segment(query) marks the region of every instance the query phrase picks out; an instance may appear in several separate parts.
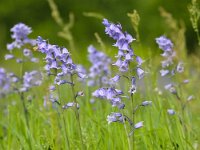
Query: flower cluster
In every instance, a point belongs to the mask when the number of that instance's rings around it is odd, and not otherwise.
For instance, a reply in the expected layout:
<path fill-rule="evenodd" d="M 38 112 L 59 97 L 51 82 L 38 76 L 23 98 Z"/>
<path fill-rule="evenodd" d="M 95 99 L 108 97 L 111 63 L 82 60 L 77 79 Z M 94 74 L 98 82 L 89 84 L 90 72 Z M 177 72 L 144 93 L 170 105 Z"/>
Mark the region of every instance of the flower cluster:
<path fill-rule="evenodd" d="M 176 74 L 177 73 L 182 73 L 184 70 L 183 62 L 180 61 L 176 66 L 177 67 L 175 67 L 171 69 L 170 68 L 174 63 L 174 58 L 176 55 L 175 51 L 173 49 L 173 43 L 169 39 L 164 36 L 159 36 L 161 37 L 156 38 L 156 43 L 158 44 L 159 48 L 163 50 L 163 54 L 160 54 L 166 59 L 160 63 L 162 63 L 162 69 L 160 71 L 161 76 L 163 77 L 169 74 L 173 75 L 172 76 Z M 171 93 L 175 94 L 176 92 L 175 88 L 173 83 L 168 83 L 170 84 L 165 85 L 165 89 L 170 91 Z"/>
<path fill-rule="evenodd" d="M 106 34 L 107 34 L 117 42 L 113 45 L 116 47 L 118 47 L 119 50 L 118 51 L 117 60 L 113 65 L 117 66 L 121 72 L 127 72 L 129 68 L 130 62 L 133 61 L 133 57 L 136 57 L 137 67 L 137 71 L 139 78 L 143 78 L 142 77 L 144 73 L 144 72 L 140 67 L 143 61 L 142 60 L 140 57 L 135 55 L 132 48 L 130 44 L 135 40 L 131 35 L 126 32 L 123 32 L 120 24 L 116 24 L 110 23 L 106 18 L 105 20 L 104 18 L 103 23 L 105 26 L 105 30 Z"/>
<path fill-rule="evenodd" d="M 11 43 L 7 45 L 7 49 L 11 51 L 15 48 L 20 48 L 26 44 L 31 44 L 33 47 L 35 44 L 35 40 L 31 39 L 28 38 L 28 35 L 32 32 L 31 28 L 22 23 L 19 23 L 17 24 L 12 28 L 11 29 L 12 34 L 13 32 L 12 36 L 11 36 L 14 41 Z"/>
<path fill-rule="evenodd" d="M 124 109 L 125 105 L 122 101 L 122 97 L 125 97 L 130 98 L 127 96 L 122 96 L 123 92 L 124 91 L 115 88 L 121 77 L 125 77 L 127 79 L 131 82 L 131 86 L 129 91 L 132 97 L 136 90 L 136 77 L 132 76 L 131 77 L 126 75 L 125 73 L 129 70 L 131 61 L 133 61 L 133 57 L 135 57 L 137 63 L 136 68 L 136 73 L 139 79 L 143 78 L 144 74 L 144 72 L 141 68 L 141 63 L 142 65 L 143 61 L 139 56 L 137 56 L 134 54 L 130 44 L 135 40 L 131 35 L 126 32 L 123 32 L 120 24 L 116 24 L 110 23 L 107 19 L 103 19 L 103 23 L 105 26 L 105 32 L 117 42 L 113 45 L 119 48 L 117 57 L 116 55 L 117 60 L 113 65 L 117 66 L 119 69 L 120 73 L 111 78 L 110 81 L 109 87 L 104 87 L 97 89 L 99 90 L 94 91 L 92 95 L 97 98 L 106 99 L 110 102 L 113 107 L 116 106 L 120 109 Z M 112 112 L 111 114 L 107 116 L 107 119 L 108 123 L 114 122 L 118 122 L 123 123 L 126 121 L 128 121 L 132 129 L 133 130 L 139 128 L 143 126 L 143 121 L 138 124 L 134 124 L 129 117 L 125 116 L 123 113 L 117 112 Z M 151 101 L 144 101 L 143 103 L 135 108 L 136 109 L 141 106 L 146 106 L 151 104 Z"/>
<path fill-rule="evenodd" d="M 80 108 L 79 107 L 78 103 L 76 101 L 76 97 L 85 95 L 81 92 L 78 92 L 76 96 L 75 94 L 74 96 L 73 102 L 69 102 L 65 104 L 59 99 L 60 97 L 55 93 L 56 89 L 56 85 L 60 86 L 58 85 L 68 84 L 72 86 L 73 89 L 74 84 L 75 84 L 72 79 L 75 74 L 82 80 L 86 78 L 86 72 L 85 68 L 81 65 L 77 65 L 73 63 L 72 59 L 69 52 L 66 48 L 57 46 L 58 45 L 52 45 L 47 42 L 47 41 L 42 39 L 42 37 L 38 37 L 37 42 L 37 47 L 40 52 L 46 54 L 45 58 L 46 64 L 44 68 L 46 71 L 48 76 L 52 75 L 55 77 L 54 80 L 54 84 L 49 86 L 49 88 L 50 94 L 48 99 L 53 103 L 56 103 L 60 105 L 63 105 L 62 108 L 65 109 L 76 106 L 76 109 Z M 46 105 L 47 97 L 45 97 L 44 101 L 44 105 Z M 73 92 L 75 92 L 74 89 Z"/>
<path fill-rule="evenodd" d="M 4 96 L 8 91 L 9 93 L 10 87 L 10 80 L 4 68 L 0 68 L 0 97 Z"/>
<path fill-rule="evenodd" d="M 105 99 L 109 100 L 112 105 L 112 106 L 116 106 L 120 109 L 123 109 L 125 106 L 121 101 L 120 95 L 124 94 L 123 93 L 122 91 L 114 88 L 101 88 L 99 89 L 94 92 L 93 93 L 92 95 L 98 98 Z"/>
<path fill-rule="evenodd" d="M 89 52 L 88 58 L 91 63 L 92 63 L 92 66 L 90 67 L 88 76 L 90 80 L 88 82 L 88 86 L 101 85 L 105 85 L 109 84 L 109 75 L 111 74 L 110 69 L 111 60 L 107 55 L 102 52 L 98 51 L 94 46 L 90 45 L 88 48 L 88 54 Z"/>
<path fill-rule="evenodd" d="M 24 76 L 23 77 L 23 86 L 20 91 L 23 92 L 28 91 L 31 87 L 36 86 L 38 86 L 42 84 L 42 80 L 41 73 L 38 71 L 35 70 L 30 72 L 25 72 Z"/>
<path fill-rule="evenodd" d="M 54 75 L 56 76 L 54 82 L 58 85 L 69 83 L 69 84 L 73 84 L 64 79 L 63 78 L 67 75 L 71 75 L 76 74 L 81 78 L 85 78 L 86 76 L 84 73 L 80 72 L 79 73 L 80 69 L 78 69 L 76 64 L 74 64 L 72 60 L 69 52 L 66 48 L 57 46 L 58 45 L 53 45 L 49 44 L 46 40 L 44 40 L 40 37 L 38 37 L 37 42 L 38 50 L 41 52 L 46 54 L 45 61 L 46 59 L 46 63 L 45 70 L 46 70 L 48 75 Z"/>
<path fill-rule="evenodd" d="M 161 76 L 163 77 L 169 74 L 171 75 L 170 77 L 174 76 L 177 73 L 182 73 L 184 70 L 183 62 L 179 61 L 177 65 L 176 64 L 174 68 L 172 65 L 174 64 L 174 58 L 176 55 L 175 51 L 173 49 L 173 44 L 170 39 L 169 39 L 164 36 L 159 36 L 161 37 L 156 38 L 156 43 L 158 44 L 159 48 L 163 50 L 163 54 L 161 55 L 166 59 L 160 63 L 162 63 L 162 69 L 160 71 Z M 179 83 L 174 82 L 174 83 L 171 81 L 165 85 L 164 88 L 170 92 L 170 93 L 174 94 L 181 103 L 182 108 L 183 110 L 185 106 L 188 101 L 188 100 L 185 102 L 182 101 L 177 90 Z M 173 115 L 175 114 L 175 111 L 173 109 L 169 109 L 167 110 L 168 114 Z M 185 84 L 189 82 L 189 80 L 184 80 L 185 81 L 181 82 Z M 171 77 L 170 80 L 172 80 Z"/>
<path fill-rule="evenodd" d="M 174 50 L 173 49 L 173 42 L 172 44 L 171 40 L 168 39 L 164 36 L 160 36 L 162 37 L 156 38 L 156 42 L 159 46 L 159 48 L 163 50 L 163 54 L 161 55 L 166 59 L 160 63 L 162 63 L 162 68 L 164 69 L 160 70 L 161 76 L 164 76 L 168 74 L 169 72 L 170 74 L 170 70 L 169 69 L 165 69 L 168 67 L 173 64 L 173 58 L 174 58 L 176 54 Z"/>
<path fill-rule="evenodd" d="M 12 54 L 12 50 L 16 48 L 19 49 L 20 49 L 27 44 L 31 44 L 29 45 L 34 46 L 36 43 L 36 41 L 32 39 L 29 39 L 28 36 L 32 31 L 31 28 L 22 23 L 18 23 L 20 24 L 17 24 L 12 28 L 11 29 L 12 34 L 11 37 L 14 41 L 11 43 L 7 45 L 7 48 L 10 53 L 5 55 L 5 60 L 16 59 L 17 64 L 18 63 L 23 63 L 21 62 L 25 61 L 25 58 L 29 61 L 36 63 L 39 61 L 38 58 L 33 57 L 32 51 L 30 49 L 24 48 L 23 50 L 23 54 L 24 58 L 17 58 Z"/>
<path fill-rule="evenodd" d="M 27 48 L 28 47 L 33 46 L 36 44 L 36 40 L 30 39 L 29 40 L 28 35 L 32 32 L 31 28 L 22 23 L 18 23 L 20 24 L 17 24 L 12 28 L 11 29 L 12 34 L 11 37 L 14 41 L 11 43 L 7 45 L 7 48 L 9 52 L 10 53 L 5 55 L 5 60 L 15 59 L 17 63 L 21 63 L 21 67 L 23 68 L 22 63 L 24 63 L 26 61 L 37 63 L 40 60 L 37 58 L 33 57 L 33 53 L 32 53 L 31 49 Z M 24 92 L 28 91 L 31 87 L 40 85 L 42 81 L 41 74 L 37 71 L 33 71 L 29 72 L 25 72 L 25 74 L 20 77 L 18 77 L 15 73 L 11 73 L 7 74 L 7 82 L 10 83 L 10 90 L 12 87 L 13 92 Z M 16 57 L 13 53 L 13 49 L 18 49 L 22 50 L 22 54 L 21 58 Z M 39 73 L 41 75 L 38 77 Z"/>

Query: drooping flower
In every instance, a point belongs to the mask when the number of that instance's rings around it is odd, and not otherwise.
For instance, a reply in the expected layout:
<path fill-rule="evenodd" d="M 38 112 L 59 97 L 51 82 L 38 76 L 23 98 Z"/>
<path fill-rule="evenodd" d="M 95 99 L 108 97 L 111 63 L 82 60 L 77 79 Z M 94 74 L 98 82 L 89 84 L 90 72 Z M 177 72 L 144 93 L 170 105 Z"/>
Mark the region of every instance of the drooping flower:
<path fill-rule="evenodd" d="M 183 62 L 179 62 L 176 68 L 176 70 L 179 74 L 180 73 L 184 72 L 184 69 Z"/>
<path fill-rule="evenodd" d="M 109 115 L 107 117 L 108 124 L 112 123 L 113 122 L 118 122 L 123 123 L 124 121 L 123 115 L 120 113 L 116 113 L 114 112 Z"/>
<path fill-rule="evenodd" d="M 156 43 L 160 46 L 158 47 L 164 51 L 172 51 L 173 46 L 173 42 L 172 44 L 171 40 L 167 39 L 165 36 L 161 36 L 158 38 L 156 38 Z"/>
<path fill-rule="evenodd" d="M 160 70 L 161 77 L 162 76 L 168 75 L 167 74 L 171 71 L 165 69 L 164 69 Z"/>
<path fill-rule="evenodd" d="M 152 101 L 143 101 L 141 105 L 142 106 L 147 106 L 152 104 Z"/>
<path fill-rule="evenodd" d="M 167 111 L 169 115 L 175 115 L 176 112 L 172 109 L 168 109 Z"/>
<path fill-rule="evenodd" d="M 6 54 L 5 56 L 5 60 L 13 59 L 14 57 L 14 55 L 10 54 Z"/>
<path fill-rule="evenodd" d="M 80 107 L 78 103 L 73 102 L 69 102 L 61 107 L 64 109 L 67 109 L 73 107 L 77 107 L 78 110 Z"/>
<path fill-rule="evenodd" d="M 135 129 L 139 129 L 139 128 L 143 127 L 143 121 L 139 121 L 141 122 L 136 123 L 134 126 Z"/>

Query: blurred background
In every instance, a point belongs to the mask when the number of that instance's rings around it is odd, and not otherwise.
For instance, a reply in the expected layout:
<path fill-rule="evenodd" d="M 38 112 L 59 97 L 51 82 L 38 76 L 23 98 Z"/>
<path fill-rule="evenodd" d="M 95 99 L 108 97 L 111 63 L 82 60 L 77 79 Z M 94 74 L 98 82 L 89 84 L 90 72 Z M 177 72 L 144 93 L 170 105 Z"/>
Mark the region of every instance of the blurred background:
<path fill-rule="evenodd" d="M 164 33 L 167 37 L 171 31 L 170 22 L 166 23 L 166 19 L 162 17 L 160 11 L 161 7 L 166 11 L 171 14 L 173 18 L 185 28 L 186 47 L 188 55 L 198 53 L 198 42 L 197 37 L 192 27 L 189 15 L 188 6 L 191 2 L 191 0 L 125 0 L 86 0 L 82 1 L 76 0 L 55 0 L 57 7 L 64 22 L 69 22 L 69 13 L 73 13 L 75 18 L 74 25 L 71 29 L 71 33 L 74 39 L 76 51 L 82 55 L 86 54 L 88 45 L 97 43 L 94 34 L 96 31 L 105 43 L 108 41 L 110 45 L 114 42 L 104 34 L 104 27 L 102 24 L 102 20 L 95 17 L 88 17 L 85 13 L 91 12 L 96 13 L 108 19 L 113 22 L 121 22 L 123 29 L 135 36 L 135 32 L 133 29 L 130 19 L 127 15 L 127 13 L 131 13 L 136 9 L 140 17 L 139 31 L 140 35 L 140 43 L 145 47 L 152 50 L 157 47 L 154 39 Z M 30 36 L 32 38 L 37 38 L 37 36 L 41 36 L 45 39 L 49 39 L 50 43 L 68 47 L 69 45 L 68 41 L 58 36 L 58 32 L 61 31 L 61 27 L 54 20 L 51 15 L 51 10 L 47 0 L 0 0 L 0 49 L 1 53 L 0 60 L 5 56 L 1 54 L 6 53 L 6 44 L 11 42 L 10 34 L 10 28 L 19 22 L 23 22 L 32 28 L 33 32 Z"/>

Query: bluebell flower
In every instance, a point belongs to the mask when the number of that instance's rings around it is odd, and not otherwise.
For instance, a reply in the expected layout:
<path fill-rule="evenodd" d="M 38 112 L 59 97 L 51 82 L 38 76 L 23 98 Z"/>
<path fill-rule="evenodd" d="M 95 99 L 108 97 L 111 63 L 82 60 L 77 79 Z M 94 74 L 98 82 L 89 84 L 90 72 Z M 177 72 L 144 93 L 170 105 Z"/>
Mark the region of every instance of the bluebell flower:
<path fill-rule="evenodd" d="M 115 112 L 111 113 L 111 114 L 107 116 L 108 125 L 109 124 L 113 122 L 117 122 L 124 123 L 124 118 L 122 114 L 120 113 L 113 113 Z"/>
<path fill-rule="evenodd" d="M 170 71 L 165 69 L 164 69 L 160 70 L 161 77 L 162 76 L 164 76 L 168 74 L 169 72 L 170 74 Z"/>
<path fill-rule="evenodd" d="M 143 127 L 143 121 L 139 121 L 141 122 L 136 123 L 134 126 L 135 129 L 139 129 L 139 128 Z"/>
<path fill-rule="evenodd" d="M 16 24 L 12 29 L 11 27 L 11 31 L 13 34 L 11 36 L 13 40 L 14 38 L 14 42 L 11 43 L 7 45 L 7 49 L 10 50 L 14 49 L 15 48 L 20 48 L 26 44 L 31 44 L 33 47 L 35 44 L 35 40 L 31 39 L 28 38 L 28 35 L 32 32 L 31 28 L 22 23 L 20 23 Z"/>
<path fill-rule="evenodd" d="M 172 44 L 171 40 L 167 39 L 165 36 L 161 36 L 158 38 L 156 38 L 156 43 L 160 46 L 158 47 L 164 51 L 171 51 L 173 47 L 173 42 Z"/>
<path fill-rule="evenodd" d="M 170 83 L 166 85 L 165 84 L 164 88 L 173 94 L 177 94 L 177 92 L 175 87 L 172 83 Z"/>
<path fill-rule="evenodd" d="M 66 48 L 57 46 L 58 45 L 53 45 L 49 44 L 46 40 L 44 40 L 40 37 L 38 37 L 37 42 L 37 46 L 39 51 L 45 54 L 46 54 L 45 60 L 46 60 L 45 70 L 46 70 L 48 75 L 54 74 L 55 69 L 56 70 L 55 79 L 55 84 L 61 85 L 62 84 L 68 83 L 69 84 L 74 84 L 68 81 L 64 79 L 66 75 L 70 75 L 77 74 L 80 78 L 84 78 L 87 76 L 82 72 L 78 72 L 81 70 L 77 69 L 77 64 L 74 64 L 72 60 L 69 52 Z"/>
<path fill-rule="evenodd" d="M 31 50 L 30 50 L 26 48 L 23 50 L 23 53 L 26 58 L 27 57 L 32 58 L 32 54 Z"/>
<path fill-rule="evenodd" d="M 121 50 L 128 50 L 129 52 L 130 48 L 130 45 L 129 44 L 134 40 L 136 39 L 133 39 L 133 38 L 130 34 L 126 33 L 123 34 L 123 32 L 119 38 L 118 38 L 116 43 L 113 45 L 119 48 Z"/>
<path fill-rule="evenodd" d="M 102 52 L 98 51 L 94 46 L 90 45 L 88 48 L 88 53 L 89 53 L 88 57 L 90 62 L 91 62 L 92 66 L 90 67 L 88 76 L 89 78 L 88 85 L 91 86 L 103 84 L 104 85 L 109 84 L 109 77 L 111 73 L 110 70 L 111 59 L 108 56 Z"/>
<path fill-rule="evenodd" d="M 105 99 L 109 100 L 112 105 L 112 106 L 116 106 L 121 109 L 122 109 L 126 106 L 121 102 L 121 98 L 119 96 L 123 94 L 124 93 L 120 90 L 116 89 L 112 87 L 108 88 L 101 88 L 97 90 L 92 93 L 93 96 L 98 98 Z"/>
<path fill-rule="evenodd" d="M 131 96 L 132 95 L 136 93 L 136 88 L 137 90 L 136 85 L 136 79 L 137 78 L 133 77 L 131 79 L 131 86 L 129 92 L 130 94 L 131 92 Z"/>
<path fill-rule="evenodd" d="M 184 72 L 184 69 L 183 62 L 179 62 L 176 68 L 176 70 L 179 74 L 180 73 Z"/>
<path fill-rule="evenodd" d="M 130 44 L 135 40 L 131 35 L 126 32 L 123 32 L 120 24 L 116 24 L 110 23 L 106 18 L 105 20 L 104 18 L 103 23 L 105 26 L 105 33 L 109 35 L 109 36 L 115 40 L 116 40 L 116 44 L 115 42 L 114 46 L 118 47 L 119 51 L 118 50 L 118 55 L 116 57 L 118 58 L 116 62 L 112 65 L 115 65 L 119 67 L 119 71 L 123 72 L 127 72 L 129 67 L 130 61 L 134 60 L 133 59 L 132 57 L 134 56 L 133 49 L 132 49 Z"/>
<path fill-rule="evenodd" d="M 30 89 L 30 88 L 34 86 L 38 86 L 41 85 L 42 81 L 40 72 L 34 70 L 34 71 L 29 72 L 25 72 L 24 76 L 23 77 L 23 85 L 22 89 L 24 89 L 21 91 L 26 91 Z"/>
<path fill-rule="evenodd" d="M 121 76 L 119 75 L 115 75 L 114 77 L 110 79 L 112 83 L 115 83 L 119 81 Z"/>
<path fill-rule="evenodd" d="M 137 56 L 136 57 L 136 62 L 138 63 L 138 67 L 142 65 L 143 61 L 144 62 L 141 57 Z"/>
<path fill-rule="evenodd" d="M 14 57 L 14 55 L 10 54 L 6 54 L 5 56 L 5 60 L 13 59 Z"/>
<path fill-rule="evenodd" d="M 92 96 L 99 98 L 105 99 L 107 96 L 107 89 L 105 88 L 101 88 L 97 90 L 92 93 Z"/>
<path fill-rule="evenodd" d="M 142 79 L 143 78 L 145 73 L 144 70 L 140 69 L 142 68 L 137 67 L 137 74 L 139 79 Z"/>
<path fill-rule="evenodd" d="M 69 102 L 63 106 L 62 107 L 63 109 L 67 109 L 73 107 L 77 107 L 79 110 L 80 107 L 78 103 L 73 102 Z"/>
<path fill-rule="evenodd" d="M 169 115 L 175 115 L 176 112 L 172 109 L 168 109 L 167 111 Z"/>
<path fill-rule="evenodd" d="M 152 101 L 143 101 L 141 105 L 142 106 L 147 106 L 152 104 Z"/>
<path fill-rule="evenodd" d="M 53 85 L 49 86 L 49 88 L 50 91 L 55 91 L 56 89 L 57 88 Z"/>

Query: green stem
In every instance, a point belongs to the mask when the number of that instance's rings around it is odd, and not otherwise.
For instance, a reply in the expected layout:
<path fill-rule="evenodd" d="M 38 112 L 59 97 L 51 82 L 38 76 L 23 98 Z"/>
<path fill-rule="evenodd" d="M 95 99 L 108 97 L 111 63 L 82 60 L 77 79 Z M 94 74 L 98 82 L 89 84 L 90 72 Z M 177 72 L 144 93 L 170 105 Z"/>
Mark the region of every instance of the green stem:
<path fill-rule="evenodd" d="M 125 115 L 124 117 L 123 113 L 121 113 L 123 116 L 123 123 L 126 135 L 128 144 L 129 150 L 132 150 L 131 145 L 130 137 L 128 131 L 127 132 L 127 127 L 125 121 Z"/>
<path fill-rule="evenodd" d="M 67 143 L 67 146 L 68 150 L 70 150 L 70 145 L 69 140 L 66 129 L 66 121 L 64 116 L 64 112 L 62 108 L 62 101 L 60 97 L 60 91 L 59 86 L 57 86 L 57 90 L 59 99 L 60 100 L 59 109 L 61 110 L 59 110 L 61 114 L 61 118 L 63 123 L 60 124 L 63 124 L 64 136 L 65 139 Z M 58 111 L 58 116 L 60 116 L 59 113 Z M 57 75 L 57 71 L 56 69 L 56 73 Z"/>
<path fill-rule="evenodd" d="M 28 111 L 26 107 L 24 96 L 24 92 L 19 92 L 20 99 L 23 107 L 24 117 L 25 115 L 25 122 L 27 123 L 25 123 L 27 127 L 28 135 L 28 142 L 30 150 L 32 150 L 31 137 L 30 132 L 29 119 L 28 115 Z M 22 55 L 22 63 L 20 69 L 20 75 L 21 81 L 21 85 L 23 85 L 23 75 L 24 61 L 24 55 Z"/>
<path fill-rule="evenodd" d="M 80 121 L 80 118 L 77 106 L 78 103 L 77 102 L 76 96 L 77 97 L 75 93 L 74 84 L 73 80 L 73 76 L 71 73 L 70 77 L 71 81 L 69 81 L 73 84 L 71 84 L 71 88 L 72 92 L 75 105 L 75 110 L 74 108 L 75 111 L 76 119 L 78 123 L 79 134 L 81 142 L 81 146 L 82 150 L 85 149 L 83 141 L 82 133 Z"/>
<path fill-rule="evenodd" d="M 133 125 L 135 123 L 134 118 L 135 113 L 138 108 L 138 107 L 137 105 L 136 109 L 133 110 L 133 113 L 131 113 L 132 117 L 132 119 Z M 133 94 L 131 94 L 131 106 L 132 108 L 131 109 L 135 108 L 134 107 Z M 135 140 L 134 138 L 134 134 L 133 132 L 132 139 L 132 149 L 134 150 L 135 145 L 134 147 Z"/>

